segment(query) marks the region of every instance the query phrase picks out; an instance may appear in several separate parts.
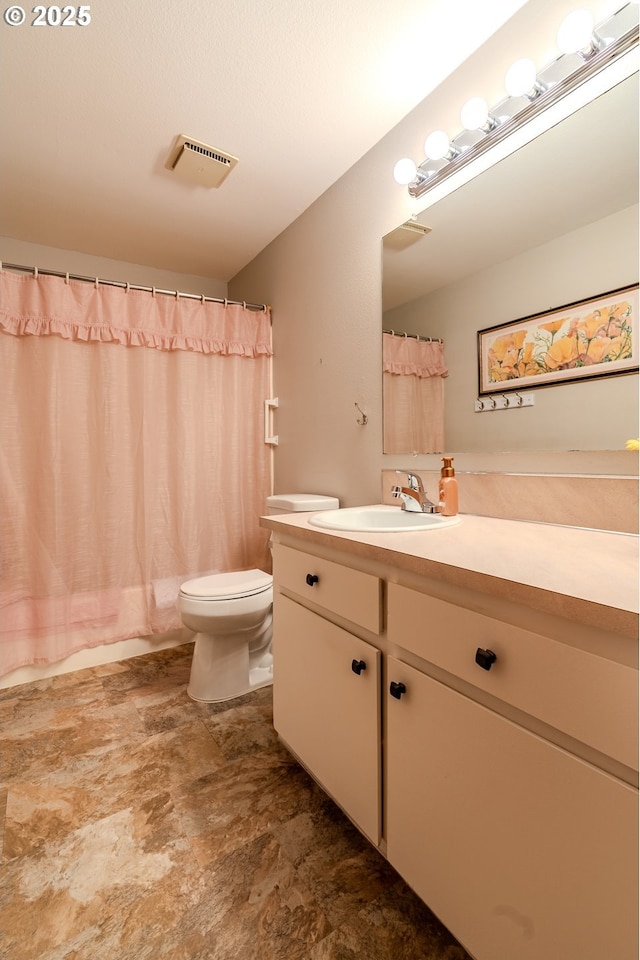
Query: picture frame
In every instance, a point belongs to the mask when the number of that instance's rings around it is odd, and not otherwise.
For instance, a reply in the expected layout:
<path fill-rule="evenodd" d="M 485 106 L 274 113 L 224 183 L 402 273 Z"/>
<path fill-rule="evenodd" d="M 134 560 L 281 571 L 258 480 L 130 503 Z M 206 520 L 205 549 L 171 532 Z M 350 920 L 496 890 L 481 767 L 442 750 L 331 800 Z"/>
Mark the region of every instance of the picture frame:
<path fill-rule="evenodd" d="M 480 395 L 508 392 L 631 373 L 638 371 L 639 346 L 638 287 L 637 283 L 478 331 L 478 386 Z"/>

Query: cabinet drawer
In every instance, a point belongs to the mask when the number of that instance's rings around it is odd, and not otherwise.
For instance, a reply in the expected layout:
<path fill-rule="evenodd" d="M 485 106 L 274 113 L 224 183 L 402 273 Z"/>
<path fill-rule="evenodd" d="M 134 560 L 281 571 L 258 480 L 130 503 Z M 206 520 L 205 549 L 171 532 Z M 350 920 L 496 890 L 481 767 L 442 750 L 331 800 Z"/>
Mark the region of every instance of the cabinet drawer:
<path fill-rule="evenodd" d="M 380 748 L 380 653 L 376 648 L 281 594 L 274 597 L 274 727 L 283 740 L 341 807 L 377 846 L 380 840 L 381 828 L 380 783 L 381 779 Z"/>
<path fill-rule="evenodd" d="M 276 587 L 282 587 L 376 634 L 381 633 L 381 582 L 379 578 L 276 543 L 274 547 L 274 577 Z"/>
<path fill-rule="evenodd" d="M 637 770 L 638 736 L 638 674 L 634 669 L 529 631 L 448 603 L 395 584 L 388 584 L 388 635 L 392 642 L 405 649 L 632 768 Z M 484 669 L 475 662 L 477 648 L 494 652 L 497 658 L 489 669 Z"/>

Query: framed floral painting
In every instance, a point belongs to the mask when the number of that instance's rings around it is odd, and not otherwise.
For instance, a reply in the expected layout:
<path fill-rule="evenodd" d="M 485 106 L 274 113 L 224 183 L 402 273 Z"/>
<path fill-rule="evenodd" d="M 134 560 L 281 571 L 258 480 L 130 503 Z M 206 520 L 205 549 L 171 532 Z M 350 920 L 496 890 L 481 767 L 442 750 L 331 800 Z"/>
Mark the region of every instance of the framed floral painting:
<path fill-rule="evenodd" d="M 639 351 L 638 288 L 636 284 L 510 322 L 478 331 L 479 391 L 481 395 L 616 375 L 637 371 Z"/>

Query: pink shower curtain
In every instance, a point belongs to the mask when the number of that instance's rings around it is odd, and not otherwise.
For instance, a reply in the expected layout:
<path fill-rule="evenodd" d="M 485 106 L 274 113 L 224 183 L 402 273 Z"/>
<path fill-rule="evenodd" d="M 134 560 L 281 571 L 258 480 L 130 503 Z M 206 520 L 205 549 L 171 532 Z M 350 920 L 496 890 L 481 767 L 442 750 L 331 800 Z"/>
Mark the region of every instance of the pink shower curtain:
<path fill-rule="evenodd" d="M 383 417 L 384 431 L 383 450 L 385 454 L 430 453 L 444 451 L 444 390 L 443 379 L 447 374 L 443 343 L 420 340 L 400 334 L 383 333 Z"/>
<path fill-rule="evenodd" d="M 263 567 L 268 563 L 266 536 L 257 523 L 269 491 L 269 461 L 264 439 L 263 402 L 269 394 L 270 326 L 269 312 L 61 279 L 12 274 L 0 272 L 0 401 L 3 421 L 0 459 L 1 526 L 0 629 L 0 674 L 26 664 L 57 661 L 82 648 L 180 627 L 175 602 L 181 581 L 207 572 Z"/>

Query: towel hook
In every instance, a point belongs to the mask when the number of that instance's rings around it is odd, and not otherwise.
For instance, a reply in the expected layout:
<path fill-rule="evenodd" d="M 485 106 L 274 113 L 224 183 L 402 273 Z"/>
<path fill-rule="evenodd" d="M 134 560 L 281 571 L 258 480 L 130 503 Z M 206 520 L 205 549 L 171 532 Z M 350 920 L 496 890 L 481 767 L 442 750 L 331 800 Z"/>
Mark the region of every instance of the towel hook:
<path fill-rule="evenodd" d="M 368 422 L 368 416 L 362 411 L 357 402 L 355 402 L 355 406 L 361 415 L 362 416 L 355 421 L 360 425 L 366 425 Z"/>

